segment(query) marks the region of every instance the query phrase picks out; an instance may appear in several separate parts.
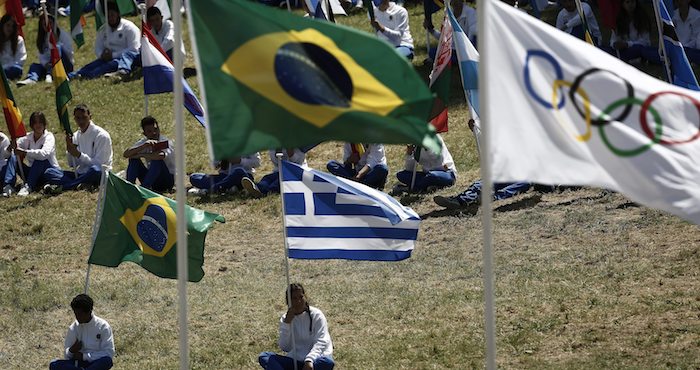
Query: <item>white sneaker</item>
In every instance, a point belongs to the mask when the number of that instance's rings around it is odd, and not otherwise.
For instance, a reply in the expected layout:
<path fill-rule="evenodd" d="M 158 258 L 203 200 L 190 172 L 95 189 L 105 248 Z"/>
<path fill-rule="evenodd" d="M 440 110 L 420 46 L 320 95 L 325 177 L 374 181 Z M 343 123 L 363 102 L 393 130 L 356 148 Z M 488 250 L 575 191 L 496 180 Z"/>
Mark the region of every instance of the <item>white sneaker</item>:
<path fill-rule="evenodd" d="M 15 191 L 15 189 L 10 185 L 8 184 L 3 187 L 2 197 L 10 197 Z"/>
<path fill-rule="evenodd" d="M 194 195 L 201 196 L 206 195 L 208 194 L 208 190 L 204 189 L 194 188 L 190 188 L 187 193 L 189 194 L 187 195 Z"/>
<path fill-rule="evenodd" d="M 25 197 L 29 195 L 30 193 L 31 192 L 28 184 L 24 184 L 21 188 L 17 194 L 20 196 Z"/>
<path fill-rule="evenodd" d="M 48 83 L 53 83 L 53 80 L 52 75 L 47 73 L 45 77 L 45 82 Z"/>
<path fill-rule="evenodd" d="M 26 79 L 16 82 L 17 86 L 23 86 L 37 83 L 38 82 L 29 78 L 26 78 Z"/>
<path fill-rule="evenodd" d="M 249 195 L 255 198 L 262 198 L 264 195 L 258 188 L 256 184 L 253 181 L 246 177 L 244 177 L 241 181 L 242 186 Z"/>

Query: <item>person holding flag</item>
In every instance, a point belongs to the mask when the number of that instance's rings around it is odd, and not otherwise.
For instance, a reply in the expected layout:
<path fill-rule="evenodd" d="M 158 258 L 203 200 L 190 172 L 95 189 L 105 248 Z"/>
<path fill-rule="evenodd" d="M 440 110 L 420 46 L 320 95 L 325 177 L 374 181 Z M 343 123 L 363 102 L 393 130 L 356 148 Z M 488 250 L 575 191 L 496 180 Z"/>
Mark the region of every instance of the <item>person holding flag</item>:
<path fill-rule="evenodd" d="M 55 19 L 48 11 L 45 17 L 42 13 L 38 18 L 39 23 L 36 44 L 39 55 L 39 62 L 30 65 L 27 77 L 23 80 L 17 82 L 17 86 L 22 86 L 32 84 L 45 79 L 46 83 L 54 81 L 50 73 L 52 68 L 50 37 L 51 30 L 55 29 L 55 36 L 57 36 L 57 43 L 56 45 L 66 73 L 72 72 L 74 65 L 74 52 L 70 33 L 66 32 L 59 27 L 55 27 Z"/>
<path fill-rule="evenodd" d="M 684 49 L 688 59 L 692 63 L 700 63 L 700 11 L 690 5 L 690 0 L 676 0 L 677 7 L 673 15 L 672 20 L 678 38 Z"/>
<path fill-rule="evenodd" d="M 11 172 L 9 177 L 6 177 L 8 170 L 12 165 L 10 160 L 14 155 L 11 148 L 9 150 L 10 140 L 4 133 L 0 132 L 0 185 L 2 185 L 2 197 L 10 197 L 15 191 L 16 176 L 12 176 Z"/>
<path fill-rule="evenodd" d="M 559 13 L 556 20 L 556 28 L 568 33 L 585 41 L 585 26 L 586 24 L 595 45 L 601 45 L 602 37 L 600 29 L 592 9 L 588 3 L 582 1 L 581 5 L 585 18 L 585 24 L 579 15 L 575 1 L 576 0 L 561 0 L 562 8 Z"/>
<path fill-rule="evenodd" d="M 147 9 L 146 16 L 146 22 L 150 29 L 151 33 L 165 52 L 170 60 L 173 60 L 174 35 L 174 29 L 173 22 L 168 19 L 164 19 L 160 9 L 156 6 L 152 6 Z M 184 44 L 181 43 L 182 56 L 186 55 Z"/>
<path fill-rule="evenodd" d="M 371 26 L 375 29 L 377 37 L 388 42 L 395 47 L 397 52 L 411 61 L 414 57 L 413 50 L 414 48 L 413 39 L 410 32 L 408 12 L 405 8 L 392 1 L 386 0 L 382 0 L 380 4 L 374 10 L 374 18 L 370 20 Z"/>
<path fill-rule="evenodd" d="M 404 170 L 397 173 L 396 176 L 400 183 L 393 188 L 392 193 L 396 194 L 410 190 L 413 192 L 427 192 L 451 186 L 455 184 L 457 176 L 457 170 L 452 157 L 442 137 L 438 134 L 438 138 L 442 144 L 442 149 L 440 155 L 420 147 L 419 149 L 412 145 L 407 145 L 405 164 Z M 422 166 L 422 171 L 415 172 L 415 178 L 413 173 L 418 164 Z"/>
<path fill-rule="evenodd" d="M 327 170 L 333 175 L 354 180 L 376 189 L 381 189 L 385 186 L 389 170 L 384 148 L 384 144 L 367 144 L 345 143 L 343 150 L 343 162 L 332 160 L 327 163 Z"/>

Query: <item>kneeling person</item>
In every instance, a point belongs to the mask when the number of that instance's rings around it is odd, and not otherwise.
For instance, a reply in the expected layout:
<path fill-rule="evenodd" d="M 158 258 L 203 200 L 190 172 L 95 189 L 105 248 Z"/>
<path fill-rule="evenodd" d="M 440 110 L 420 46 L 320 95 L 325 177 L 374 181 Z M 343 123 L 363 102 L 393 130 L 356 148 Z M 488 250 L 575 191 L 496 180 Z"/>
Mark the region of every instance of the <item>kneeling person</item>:
<path fill-rule="evenodd" d="M 158 123 L 155 118 L 151 116 L 146 116 L 141 121 L 141 128 L 145 137 L 137 142 L 130 148 L 125 151 L 123 155 L 128 159 L 128 165 L 126 173 L 126 179 L 134 184 L 138 178 L 143 187 L 157 192 L 161 192 L 170 189 L 174 186 L 175 160 L 173 153 L 173 142 L 161 134 Z"/>

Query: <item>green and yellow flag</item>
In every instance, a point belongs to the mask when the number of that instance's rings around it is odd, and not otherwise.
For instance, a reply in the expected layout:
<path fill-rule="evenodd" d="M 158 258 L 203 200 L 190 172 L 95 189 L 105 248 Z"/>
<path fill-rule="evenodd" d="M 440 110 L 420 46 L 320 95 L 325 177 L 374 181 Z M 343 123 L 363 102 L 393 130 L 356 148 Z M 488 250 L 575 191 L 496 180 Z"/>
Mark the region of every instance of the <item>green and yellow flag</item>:
<path fill-rule="evenodd" d="M 176 242 L 176 202 L 146 189 L 123 180 L 110 172 L 106 181 L 101 214 L 95 222 L 100 224 L 88 263 L 110 267 L 115 267 L 125 261 L 135 262 L 158 277 L 177 279 Z M 192 282 L 198 282 L 203 278 L 204 248 L 206 233 L 214 221 L 225 222 L 223 216 L 186 206 L 188 237 L 188 279 Z"/>
<path fill-rule="evenodd" d="M 299 147 L 328 140 L 337 140 L 359 143 L 418 144 L 440 152 L 434 128 L 426 122 L 432 106 L 432 96 L 423 79 L 419 77 L 410 63 L 385 42 L 360 31 L 328 22 L 320 22 L 245 0 L 190 1 L 198 59 L 205 92 L 210 150 L 214 159 L 222 159 L 243 155 L 270 148 Z"/>
<path fill-rule="evenodd" d="M 79 49 L 84 43 L 84 36 L 83 29 L 85 25 L 85 19 L 83 16 L 83 10 L 85 6 L 86 0 L 71 0 L 70 3 L 71 12 L 70 17 L 71 35 L 77 46 Z"/>
<path fill-rule="evenodd" d="M 56 89 L 55 97 L 57 113 L 64 131 L 68 134 L 72 135 L 72 130 L 70 126 L 70 121 L 68 111 L 68 102 L 72 99 L 72 95 L 67 77 L 60 54 L 58 50 L 52 28 L 47 26 L 47 32 L 49 36 L 49 42 L 51 62 L 52 66 L 51 73 L 53 78 L 53 82 Z M 48 21 L 44 23 L 48 25 Z"/>

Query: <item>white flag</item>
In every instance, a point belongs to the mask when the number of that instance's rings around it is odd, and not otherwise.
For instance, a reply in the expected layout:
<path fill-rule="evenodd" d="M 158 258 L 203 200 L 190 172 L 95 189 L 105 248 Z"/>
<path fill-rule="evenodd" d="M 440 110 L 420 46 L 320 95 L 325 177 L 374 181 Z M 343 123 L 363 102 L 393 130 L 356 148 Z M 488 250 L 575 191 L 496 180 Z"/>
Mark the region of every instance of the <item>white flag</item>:
<path fill-rule="evenodd" d="M 695 223 L 700 223 L 700 133 L 700 93 L 668 84 L 652 77 L 592 46 L 498 1 L 484 1 L 488 27 L 483 37 L 482 59 L 489 67 L 481 77 L 488 81 L 485 106 L 490 130 L 490 158 L 495 182 L 529 181 L 537 183 L 597 186 L 621 192 L 636 202 L 673 213 Z"/>

